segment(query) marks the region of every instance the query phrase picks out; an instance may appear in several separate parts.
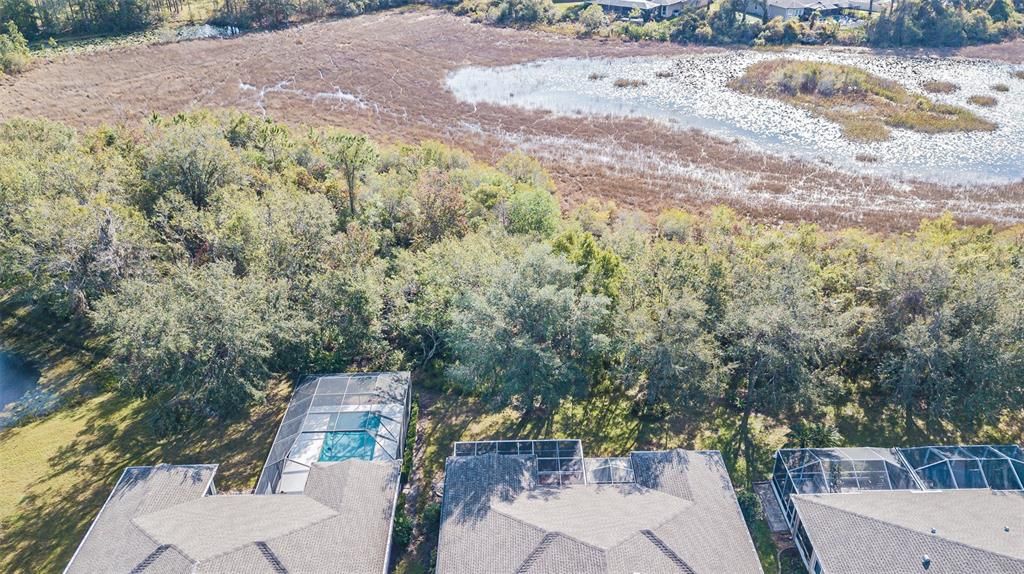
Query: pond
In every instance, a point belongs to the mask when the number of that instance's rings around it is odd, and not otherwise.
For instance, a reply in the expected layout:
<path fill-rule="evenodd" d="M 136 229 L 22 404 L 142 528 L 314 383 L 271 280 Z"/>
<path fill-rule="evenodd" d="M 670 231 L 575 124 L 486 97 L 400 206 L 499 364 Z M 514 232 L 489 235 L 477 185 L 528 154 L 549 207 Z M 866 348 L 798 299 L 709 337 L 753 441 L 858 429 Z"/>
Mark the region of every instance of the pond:
<path fill-rule="evenodd" d="M 232 26 L 214 26 L 207 23 L 202 25 L 189 25 L 178 28 L 176 32 L 176 38 L 179 40 L 190 40 L 214 38 L 226 38 L 238 35 L 240 32 L 239 28 Z"/>
<path fill-rule="evenodd" d="M 0 350 L 0 428 L 5 427 L 5 422 L 16 404 L 28 395 L 37 386 L 40 374 L 36 369 L 16 355 Z"/>
<path fill-rule="evenodd" d="M 563 58 L 495 68 L 469 67 L 454 71 L 447 77 L 447 86 L 460 101 L 513 106 L 571 116 L 620 116 L 649 118 L 680 129 L 696 128 L 731 139 L 736 138 L 760 151 L 821 161 L 862 172 L 951 183 L 997 183 L 1024 179 L 1024 81 L 1014 74 L 1024 68 L 985 60 L 877 55 L 862 51 L 799 48 L 764 53 L 752 50 L 664 57 L 602 58 Z M 779 57 L 853 65 L 899 83 L 914 92 L 924 93 L 922 85 L 931 81 L 953 82 L 961 88 L 956 93 L 929 96 L 934 100 L 963 106 L 1000 126 L 993 132 L 926 134 L 894 129 L 891 139 L 881 142 L 855 142 L 843 137 L 840 126 L 787 103 L 735 92 L 726 85 L 753 63 Z M 984 108 L 968 103 L 969 96 L 988 95 L 998 99 L 996 107 Z"/>

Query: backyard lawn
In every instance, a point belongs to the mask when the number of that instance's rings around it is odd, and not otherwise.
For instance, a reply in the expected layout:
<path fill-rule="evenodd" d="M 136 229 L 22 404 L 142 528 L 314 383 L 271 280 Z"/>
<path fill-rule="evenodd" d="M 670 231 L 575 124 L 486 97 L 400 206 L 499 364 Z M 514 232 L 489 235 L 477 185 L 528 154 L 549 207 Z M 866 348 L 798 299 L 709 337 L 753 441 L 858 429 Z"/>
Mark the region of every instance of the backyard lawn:
<path fill-rule="evenodd" d="M 112 378 L 104 362 L 93 355 L 96 342 L 74 343 L 72 324 L 55 329 L 21 307 L 0 302 L 0 344 L 34 362 L 41 372 L 41 385 L 62 394 L 66 406 L 48 415 L 0 432 L 0 459 L 4 466 L 0 478 L 0 572 L 59 572 L 67 562 L 125 466 L 166 463 L 220 463 L 216 481 L 219 490 L 248 490 L 254 486 L 287 399 L 289 386 L 284 379 L 275 382 L 268 405 L 254 410 L 248 418 L 228 424 L 212 424 L 166 440 L 155 437 L 145 417 L 158 409 L 145 401 L 129 399 L 105 390 Z"/>

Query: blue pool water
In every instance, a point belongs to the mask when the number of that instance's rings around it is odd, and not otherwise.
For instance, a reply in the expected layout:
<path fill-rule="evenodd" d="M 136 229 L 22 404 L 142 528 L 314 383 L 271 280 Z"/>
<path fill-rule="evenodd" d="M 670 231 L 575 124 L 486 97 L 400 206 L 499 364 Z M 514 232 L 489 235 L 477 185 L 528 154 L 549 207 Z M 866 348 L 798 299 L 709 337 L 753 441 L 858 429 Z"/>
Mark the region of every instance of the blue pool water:
<path fill-rule="evenodd" d="M 374 436 L 380 425 L 380 416 L 372 413 L 344 413 L 347 419 L 343 427 L 338 420 L 331 426 L 335 428 L 363 429 L 361 430 L 327 431 L 319 459 L 322 462 L 332 462 L 353 459 L 372 460 L 376 444 Z"/>

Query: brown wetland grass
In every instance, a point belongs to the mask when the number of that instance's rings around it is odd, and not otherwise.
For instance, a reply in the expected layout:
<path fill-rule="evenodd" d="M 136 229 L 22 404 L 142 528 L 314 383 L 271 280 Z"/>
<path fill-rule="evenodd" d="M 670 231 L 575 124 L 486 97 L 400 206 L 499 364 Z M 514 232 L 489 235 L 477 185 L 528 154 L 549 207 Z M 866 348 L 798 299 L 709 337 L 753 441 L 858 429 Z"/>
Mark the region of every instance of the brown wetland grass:
<path fill-rule="evenodd" d="M 968 102 L 977 106 L 991 108 L 989 107 L 994 107 L 998 104 L 998 100 L 994 97 L 986 95 L 973 95 L 968 98 Z"/>
<path fill-rule="evenodd" d="M 926 92 L 934 94 L 950 94 L 958 92 L 960 90 L 960 86 L 952 82 L 940 81 L 929 81 L 922 84 L 922 87 Z"/>

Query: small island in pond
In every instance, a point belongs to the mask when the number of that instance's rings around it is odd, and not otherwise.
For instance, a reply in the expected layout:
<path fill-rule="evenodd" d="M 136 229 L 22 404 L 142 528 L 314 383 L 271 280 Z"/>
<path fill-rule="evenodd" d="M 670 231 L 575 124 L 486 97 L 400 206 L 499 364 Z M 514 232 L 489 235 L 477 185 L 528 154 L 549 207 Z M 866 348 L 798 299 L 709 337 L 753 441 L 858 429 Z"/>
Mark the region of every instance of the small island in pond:
<path fill-rule="evenodd" d="M 774 59 L 753 64 L 747 68 L 744 74 L 730 82 L 730 87 L 743 93 L 772 98 L 806 109 L 812 113 L 840 124 L 847 138 L 862 141 L 882 141 L 890 138 L 890 128 L 901 128 L 929 134 L 940 133 L 996 130 L 997 125 L 963 107 L 936 102 L 924 95 L 912 93 L 897 83 L 874 75 L 857 67 L 831 63 L 781 59 Z"/>

